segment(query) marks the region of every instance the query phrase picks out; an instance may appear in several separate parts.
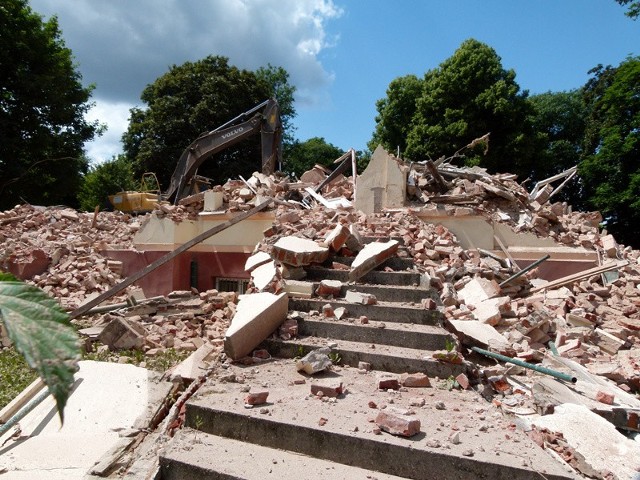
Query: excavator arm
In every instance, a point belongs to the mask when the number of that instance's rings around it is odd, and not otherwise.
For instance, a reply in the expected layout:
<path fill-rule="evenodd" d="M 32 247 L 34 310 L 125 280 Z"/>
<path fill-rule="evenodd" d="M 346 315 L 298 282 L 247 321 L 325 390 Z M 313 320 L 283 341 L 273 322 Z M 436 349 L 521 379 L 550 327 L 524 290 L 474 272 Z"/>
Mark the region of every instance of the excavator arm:
<path fill-rule="evenodd" d="M 195 140 L 183 151 L 172 176 L 169 188 L 163 196 L 176 205 L 181 198 L 189 195 L 189 185 L 191 180 L 196 174 L 198 168 L 202 163 L 215 154 L 261 131 L 262 151 L 262 172 L 268 175 L 273 173 L 277 162 L 281 162 L 282 148 L 282 128 L 278 105 L 275 99 L 269 99 L 212 131 L 202 135 Z M 255 112 L 257 112 L 249 119 L 240 123 L 236 123 Z"/>

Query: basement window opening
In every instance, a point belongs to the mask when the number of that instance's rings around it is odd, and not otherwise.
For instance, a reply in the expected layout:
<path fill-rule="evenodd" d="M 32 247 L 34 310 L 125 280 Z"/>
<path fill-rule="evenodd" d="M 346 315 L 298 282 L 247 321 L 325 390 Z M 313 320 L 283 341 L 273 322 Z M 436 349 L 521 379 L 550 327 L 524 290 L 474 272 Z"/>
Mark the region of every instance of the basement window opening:
<path fill-rule="evenodd" d="M 245 294 L 247 290 L 249 285 L 249 279 L 233 278 L 216 278 L 216 289 L 219 291 L 232 291 L 237 292 L 240 294 Z"/>

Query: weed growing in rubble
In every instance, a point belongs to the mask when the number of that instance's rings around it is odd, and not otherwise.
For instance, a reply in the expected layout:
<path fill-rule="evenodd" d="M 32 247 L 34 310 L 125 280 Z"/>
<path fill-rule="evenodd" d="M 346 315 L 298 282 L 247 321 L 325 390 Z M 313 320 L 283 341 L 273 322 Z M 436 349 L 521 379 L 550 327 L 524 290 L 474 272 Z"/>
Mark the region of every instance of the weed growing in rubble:
<path fill-rule="evenodd" d="M 6 405 L 34 380 L 37 378 L 36 372 L 30 368 L 23 356 L 18 353 L 14 347 L 0 349 L 0 409 Z"/>
<path fill-rule="evenodd" d="M 450 391 L 455 388 L 460 388 L 460 386 L 457 380 L 452 375 L 438 385 L 439 388 L 444 389 Z"/>
<path fill-rule="evenodd" d="M 329 358 L 334 365 L 339 365 L 342 361 L 342 359 L 339 353 L 337 352 L 332 352 L 328 354 Z"/>

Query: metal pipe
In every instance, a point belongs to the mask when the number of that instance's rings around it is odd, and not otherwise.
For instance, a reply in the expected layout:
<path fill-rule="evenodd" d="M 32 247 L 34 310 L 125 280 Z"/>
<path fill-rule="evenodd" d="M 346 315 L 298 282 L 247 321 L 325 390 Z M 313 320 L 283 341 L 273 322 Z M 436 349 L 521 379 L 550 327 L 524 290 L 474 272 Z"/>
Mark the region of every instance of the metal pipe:
<path fill-rule="evenodd" d="M 8 420 L 8 421 L 0 426 L 0 437 L 6 433 L 10 428 L 16 424 L 37 406 L 50 395 L 49 389 L 45 388 L 38 396 L 33 399 Z"/>
<path fill-rule="evenodd" d="M 502 287 L 510 282 L 515 279 L 526 273 L 551 257 L 548 253 L 547 255 L 529 265 L 510 277 L 505 280 L 498 285 Z"/>
<path fill-rule="evenodd" d="M 573 383 L 577 383 L 577 378 L 570 375 L 526 362 L 482 349 L 477 347 L 470 347 L 471 350 L 489 357 L 494 358 L 509 363 L 511 363 L 546 374 L 564 381 Z"/>

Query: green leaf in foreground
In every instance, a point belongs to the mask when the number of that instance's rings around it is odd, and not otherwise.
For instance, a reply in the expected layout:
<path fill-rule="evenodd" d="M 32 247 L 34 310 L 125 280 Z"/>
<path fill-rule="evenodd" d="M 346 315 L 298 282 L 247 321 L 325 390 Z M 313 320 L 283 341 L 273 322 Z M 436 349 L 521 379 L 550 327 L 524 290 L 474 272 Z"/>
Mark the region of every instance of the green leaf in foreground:
<path fill-rule="evenodd" d="M 81 357 L 80 347 L 77 335 L 69 323 L 69 317 L 55 300 L 36 287 L 17 281 L 1 281 L 7 278 L 3 275 L 0 279 L 0 314 L 9 336 L 16 348 L 24 357 L 30 367 L 36 370 L 55 398 L 58 412 L 63 423 L 64 419 L 63 412 L 74 381 L 73 375 L 78 369 L 78 362 Z"/>

